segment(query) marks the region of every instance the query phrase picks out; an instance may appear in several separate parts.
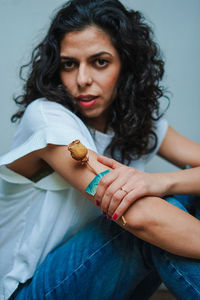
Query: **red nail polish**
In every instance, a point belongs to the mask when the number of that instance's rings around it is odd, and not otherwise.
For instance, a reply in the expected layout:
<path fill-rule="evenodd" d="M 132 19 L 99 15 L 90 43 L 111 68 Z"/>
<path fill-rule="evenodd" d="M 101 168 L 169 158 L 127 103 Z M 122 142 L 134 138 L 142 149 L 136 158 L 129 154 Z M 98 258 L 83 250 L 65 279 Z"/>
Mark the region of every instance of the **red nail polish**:
<path fill-rule="evenodd" d="M 96 205 L 99 206 L 100 206 L 100 201 L 96 200 Z"/>
<path fill-rule="evenodd" d="M 112 216 L 113 221 L 114 219 L 115 221 L 118 217 L 116 213 Z"/>
<path fill-rule="evenodd" d="M 104 216 L 107 216 L 106 212 L 102 211 L 104 212 L 102 212 Z"/>

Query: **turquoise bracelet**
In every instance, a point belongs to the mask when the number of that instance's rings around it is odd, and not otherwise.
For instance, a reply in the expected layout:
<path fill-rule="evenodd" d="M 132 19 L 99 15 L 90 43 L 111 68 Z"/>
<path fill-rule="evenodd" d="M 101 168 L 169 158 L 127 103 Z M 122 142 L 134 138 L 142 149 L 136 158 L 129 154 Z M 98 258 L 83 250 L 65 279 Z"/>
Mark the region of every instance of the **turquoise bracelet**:
<path fill-rule="evenodd" d="M 105 171 L 100 173 L 97 175 L 96 176 L 90 183 L 86 188 L 85 191 L 89 194 L 93 196 L 95 195 L 98 184 L 103 176 L 110 172 L 109 168 L 108 170 Z"/>

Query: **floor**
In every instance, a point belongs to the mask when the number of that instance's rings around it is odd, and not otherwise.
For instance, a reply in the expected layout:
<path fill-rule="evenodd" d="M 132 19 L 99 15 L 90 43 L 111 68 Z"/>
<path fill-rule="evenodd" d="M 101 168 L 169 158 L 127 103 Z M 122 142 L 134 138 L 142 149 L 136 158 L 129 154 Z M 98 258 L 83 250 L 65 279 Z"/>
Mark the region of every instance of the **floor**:
<path fill-rule="evenodd" d="M 148 300 L 175 300 L 177 299 L 168 292 L 169 291 L 164 290 L 159 290 Z"/>

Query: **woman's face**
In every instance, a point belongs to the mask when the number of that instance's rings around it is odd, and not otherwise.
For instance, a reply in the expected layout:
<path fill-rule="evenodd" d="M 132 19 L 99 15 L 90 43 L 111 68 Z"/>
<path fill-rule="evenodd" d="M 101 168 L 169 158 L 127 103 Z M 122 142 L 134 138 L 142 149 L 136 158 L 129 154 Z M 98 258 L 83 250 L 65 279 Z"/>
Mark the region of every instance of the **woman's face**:
<path fill-rule="evenodd" d="M 116 91 L 115 87 L 120 73 L 121 65 L 120 58 L 117 51 L 112 44 L 109 36 L 107 33 L 95 26 L 90 26 L 81 31 L 70 32 L 66 34 L 61 42 L 60 47 L 61 70 L 60 73 L 61 80 L 63 84 L 68 90 L 74 98 L 82 114 L 85 118 L 87 123 L 99 130 L 104 131 L 108 109 L 114 99 Z"/>

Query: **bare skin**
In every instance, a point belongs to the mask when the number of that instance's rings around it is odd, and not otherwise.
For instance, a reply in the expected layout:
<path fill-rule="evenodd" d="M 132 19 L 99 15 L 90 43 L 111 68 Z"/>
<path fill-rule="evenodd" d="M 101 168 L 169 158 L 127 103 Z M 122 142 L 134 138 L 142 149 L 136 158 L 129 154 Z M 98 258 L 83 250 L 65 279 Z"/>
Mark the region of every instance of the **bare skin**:
<path fill-rule="evenodd" d="M 100 201 L 102 210 L 106 212 L 110 216 L 114 216 L 121 217 L 133 202 L 145 196 L 153 196 L 162 197 L 167 195 L 180 194 L 200 195 L 200 187 L 199 183 L 200 165 L 200 145 L 182 136 L 169 126 L 167 134 L 159 150 L 159 155 L 176 165 L 184 168 L 187 164 L 194 168 L 175 172 L 165 173 L 148 173 L 125 166 L 115 161 L 102 156 L 98 158 L 100 162 L 112 169 L 113 171 L 103 177 L 98 186 L 95 199 Z M 121 187 L 125 189 L 129 194 L 120 189 Z"/>
<path fill-rule="evenodd" d="M 124 215 L 128 224 L 125 228 L 135 235 L 144 240 L 170 252 L 182 256 L 200 259 L 200 240 L 195 237 L 200 236 L 200 223 L 197 219 L 185 212 L 160 198 L 153 196 L 145 196 L 133 201 L 129 206 Z M 33 152 L 27 156 L 19 159 L 6 167 L 26 177 L 32 176 L 28 170 L 32 169 L 35 165 L 43 165 L 45 161 L 49 165 L 76 189 L 80 191 L 84 196 L 94 204 L 96 203 L 95 199 L 84 191 L 86 187 L 95 176 L 89 168 L 78 165 L 76 161 L 71 158 L 70 154 L 65 146 L 48 145 L 46 148 Z M 172 173 L 173 180 L 171 180 L 174 191 L 182 189 L 187 181 L 191 181 L 193 184 L 192 188 L 187 187 L 187 192 L 192 193 L 193 187 L 199 193 L 199 188 L 198 179 L 200 176 L 200 168 L 193 168 L 186 174 L 184 170 Z M 100 173 L 108 168 L 97 160 L 97 154 L 89 150 L 90 164 Z M 123 227 L 121 217 L 116 222 Z M 168 136 L 167 135 L 164 142 L 166 145 Z M 195 145 L 194 149 L 198 149 L 199 145 Z M 30 165 L 27 170 L 27 163 Z M 173 183 L 178 182 L 178 185 Z M 175 133 L 176 139 L 178 137 Z"/>
<path fill-rule="evenodd" d="M 181 168 L 190 165 L 192 169 L 169 173 L 152 174 L 138 171 L 122 165 L 114 161 L 101 157 L 89 150 L 90 162 L 98 173 L 111 167 L 111 172 L 102 179 L 98 187 L 95 198 L 87 194 L 84 190 L 95 176 L 89 168 L 78 165 L 67 150 L 66 146 L 48 145 L 43 149 L 31 153 L 6 166 L 29 179 L 48 165 L 95 205 L 97 199 L 100 203 L 99 208 L 106 212 L 109 216 L 117 215 L 116 222 L 122 227 L 121 215 L 124 215 L 127 221 L 126 229 L 140 238 L 161 248 L 178 255 L 200 259 L 200 239 L 196 238 L 200 233 L 200 221 L 187 213 L 163 200 L 162 196 L 175 193 L 200 195 L 200 187 L 199 183 L 200 173 L 200 145 L 182 136 L 170 127 L 158 152 L 160 156 Z M 89 26 L 80 31 L 71 32 L 65 35 L 60 45 L 60 59 L 61 63 L 60 78 L 64 86 L 66 86 L 74 98 L 78 107 L 85 119 L 85 124 L 106 133 L 106 124 L 107 112 L 116 94 L 116 84 L 121 68 L 121 63 L 119 55 L 113 45 L 110 37 L 107 33 L 95 26 Z M 119 188 L 124 187 L 128 190 L 128 195 Z"/>

